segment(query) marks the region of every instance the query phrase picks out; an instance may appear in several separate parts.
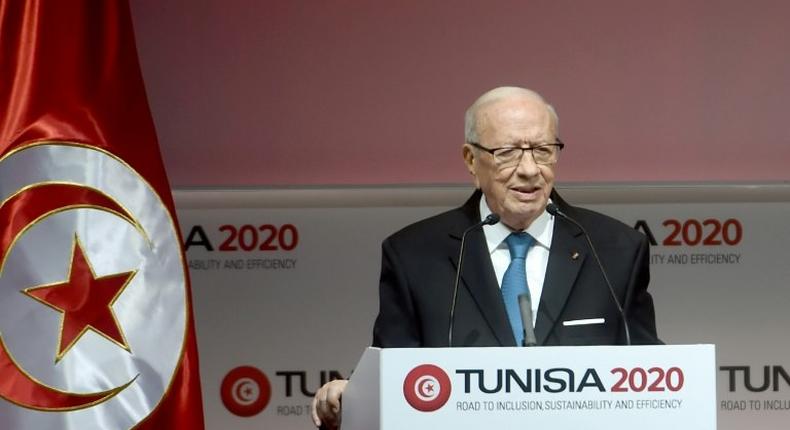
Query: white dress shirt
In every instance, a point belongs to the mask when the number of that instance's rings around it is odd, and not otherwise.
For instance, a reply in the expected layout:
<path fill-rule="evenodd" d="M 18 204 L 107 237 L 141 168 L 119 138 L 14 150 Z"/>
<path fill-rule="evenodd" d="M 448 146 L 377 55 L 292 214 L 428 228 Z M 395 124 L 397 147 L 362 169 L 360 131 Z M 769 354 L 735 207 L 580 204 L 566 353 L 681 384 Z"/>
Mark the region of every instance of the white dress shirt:
<path fill-rule="evenodd" d="M 535 239 L 535 243 L 529 249 L 526 259 L 526 275 L 532 303 L 533 326 L 537 317 L 537 310 L 540 302 L 553 234 L 554 217 L 545 211 L 537 217 L 525 231 Z M 497 280 L 500 287 L 505 273 L 511 261 L 510 254 L 505 238 L 513 232 L 512 230 L 500 222 L 494 225 L 483 226 L 483 231 Z M 491 212 L 483 195 L 479 205 L 481 219 L 485 219 Z"/>

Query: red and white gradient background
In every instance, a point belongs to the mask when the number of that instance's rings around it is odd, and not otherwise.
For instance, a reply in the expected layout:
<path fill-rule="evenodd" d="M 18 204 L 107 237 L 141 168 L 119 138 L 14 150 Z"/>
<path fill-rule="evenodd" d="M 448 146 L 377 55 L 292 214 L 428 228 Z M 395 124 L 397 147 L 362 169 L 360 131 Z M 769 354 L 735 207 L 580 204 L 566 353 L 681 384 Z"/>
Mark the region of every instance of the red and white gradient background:
<path fill-rule="evenodd" d="M 469 181 L 460 159 L 463 110 L 483 91 L 502 84 L 524 85 L 543 93 L 560 113 L 562 138 L 569 142 L 560 164 L 560 182 L 789 181 L 790 131 L 788 120 L 790 93 L 790 3 L 785 1 L 617 0 L 593 1 L 550 0 L 520 1 L 386 1 L 135 0 L 132 5 L 141 62 L 168 172 L 174 187 L 462 183 Z"/>
<path fill-rule="evenodd" d="M 303 410 L 291 415 L 280 413 L 308 404 L 310 395 L 287 395 L 278 370 L 304 370 L 310 391 L 318 387 L 318 374 L 335 368 L 347 375 L 369 338 L 375 311 L 380 239 L 404 224 L 436 211 L 447 202 L 419 198 L 430 184 L 469 184 L 460 156 L 464 109 L 483 91 L 502 84 L 524 85 L 543 93 L 560 112 L 562 137 L 568 145 L 560 163 L 560 183 L 620 183 L 665 182 L 790 183 L 790 131 L 787 102 L 790 98 L 790 1 L 619 0 L 425 1 L 301 0 L 133 0 L 132 5 L 141 63 L 168 173 L 182 204 L 191 187 L 257 188 L 243 205 L 225 190 L 209 195 L 210 206 L 199 202 L 178 207 L 184 233 L 202 224 L 216 246 L 222 242 L 221 225 L 293 224 L 299 228 L 301 244 L 293 251 L 224 253 L 192 247 L 189 260 L 297 258 L 295 270 L 191 270 L 207 428 L 311 429 Z M 683 252 L 743 253 L 742 264 L 709 266 L 654 265 L 651 288 L 657 301 L 659 331 L 667 343 L 716 342 L 720 365 L 749 365 L 757 375 L 766 363 L 786 366 L 787 346 L 779 341 L 788 326 L 788 270 L 775 238 L 787 236 L 787 197 L 756 205 L 753 189 L 742 189 L 724 205 L 697 202 L 701 196 L 723 197 L 702 186 L 685 203 L 644 200 L 638 188 L 623 198 L 629 205 L 604 207 L 630 224 L 643 218 L 660 234 L 663 219 L 740 219 L 746 227 L 742 247 L 683 248 Z M 247 420 L 232 416 L 219 400 L 220 382 L 230 370 L 242 364 L 257 366 L 271 378 L 271 405 Z M 721 429 L 786 429 L 786 411 L 733 411 L 719 408 Z M 719 401 L 786 399 L 787 387 L 778 393 L 727 392 L 727 381 L 719 371 Z M 368 191 L 372 198 L 343 207 L 338 195 Z M 344 191 L 346 185 L 418 185 L 404 188 Z M 324 327 L 330 314 L 334 335 L 315 335 L 316 327 Z M 297 186 L 339 185 L 312 193 Z M 682 251 L 658 246 L 653 252 L 669 254 Z M 462 197 L 447 205 L 459 204 L 467 190 L 449 187 Z M 298 315 L 299 324 L 282 324 Z M 404 194 L 415 200 L 401 206 Z"/>

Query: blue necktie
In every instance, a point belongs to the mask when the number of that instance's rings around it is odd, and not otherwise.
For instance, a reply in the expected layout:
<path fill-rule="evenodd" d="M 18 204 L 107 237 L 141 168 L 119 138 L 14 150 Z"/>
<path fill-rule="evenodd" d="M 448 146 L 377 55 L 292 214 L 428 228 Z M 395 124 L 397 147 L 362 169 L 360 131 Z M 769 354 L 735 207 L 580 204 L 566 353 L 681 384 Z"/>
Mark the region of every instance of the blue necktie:
<path fill-rule="evenodd" d="M 529 248 L 534 243 L 534 238 L 527 233 L 523 232 L 510 234 L 505 240 L 510 251 L 511 261 L 504 275 L 501 288 L 501 291 L 510 323 L 517 345 L 521 345 L 524 337 L 522 324 L 518 300 L 518 295 L 525 294 L 529 297 L 529 290 L 526 277 L 526 263 L 525 259 Z"/>

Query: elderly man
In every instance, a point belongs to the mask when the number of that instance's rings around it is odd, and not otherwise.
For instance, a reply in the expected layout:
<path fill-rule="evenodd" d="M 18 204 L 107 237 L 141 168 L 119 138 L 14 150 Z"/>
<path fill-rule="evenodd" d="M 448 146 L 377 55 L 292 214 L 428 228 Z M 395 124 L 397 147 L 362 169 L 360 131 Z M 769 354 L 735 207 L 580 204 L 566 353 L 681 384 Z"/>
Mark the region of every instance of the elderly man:
<path fill-rule="evenodd" d="M 546 209 L 550 202 L 585 227 L 597 249 L 616 296 L 628 318 L 631 342 L 641 344 L 658 343 L 652 299 L 647 291 L 649 279 L 649 256 L 647 238 L 624 224 L 601 214 L 567 205 L 553 189 L 558 159 L 564 144 L 558 139 L 558 118 L 553 108 L 537 93 L 523 88 L 499 87 L 480 96 L 466 112 L 466 141 L 462 148 L 463 158 L 477 190 L 463 206 L 411 225 L 384 240 L 380 292 L 380 309 L 373 331 L 373 345 L 383 347 L 448 347 L 449 315 L 462 232 L 494 212 L 502 221 L 469 232 L 455 311 L 452 346 L 514 346 L 520 343 L 523 328 L 518 312 L 517 296 L 526 293 L 531 299 L 537 345 L 609 345 L 626 343 L 626 326 L 581 229 L 566 220 L 550 215 Z M 313 399 L 314 424 L 336 429 L 340 408 L 339 400 L 347 381 L 334 381 L 322 387 Z"/>

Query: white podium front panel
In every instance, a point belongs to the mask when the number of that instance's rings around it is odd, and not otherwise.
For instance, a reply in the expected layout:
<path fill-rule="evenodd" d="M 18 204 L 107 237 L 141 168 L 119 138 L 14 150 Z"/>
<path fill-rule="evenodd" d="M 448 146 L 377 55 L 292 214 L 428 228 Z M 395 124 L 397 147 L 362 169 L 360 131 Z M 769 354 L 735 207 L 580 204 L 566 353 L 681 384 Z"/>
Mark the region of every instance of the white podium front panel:
<path fill-rule="evenodd" d="M 713 345 L 685 345 L 681 346 L 490 348 L 417 349 L 368 349 L 361 360 L 344 397 L 343 430 L 389 430 L 511 428 L 594 429 L 679 429 L 712 430 L 716 428 L 716 404 L 715 351 Z"/>

